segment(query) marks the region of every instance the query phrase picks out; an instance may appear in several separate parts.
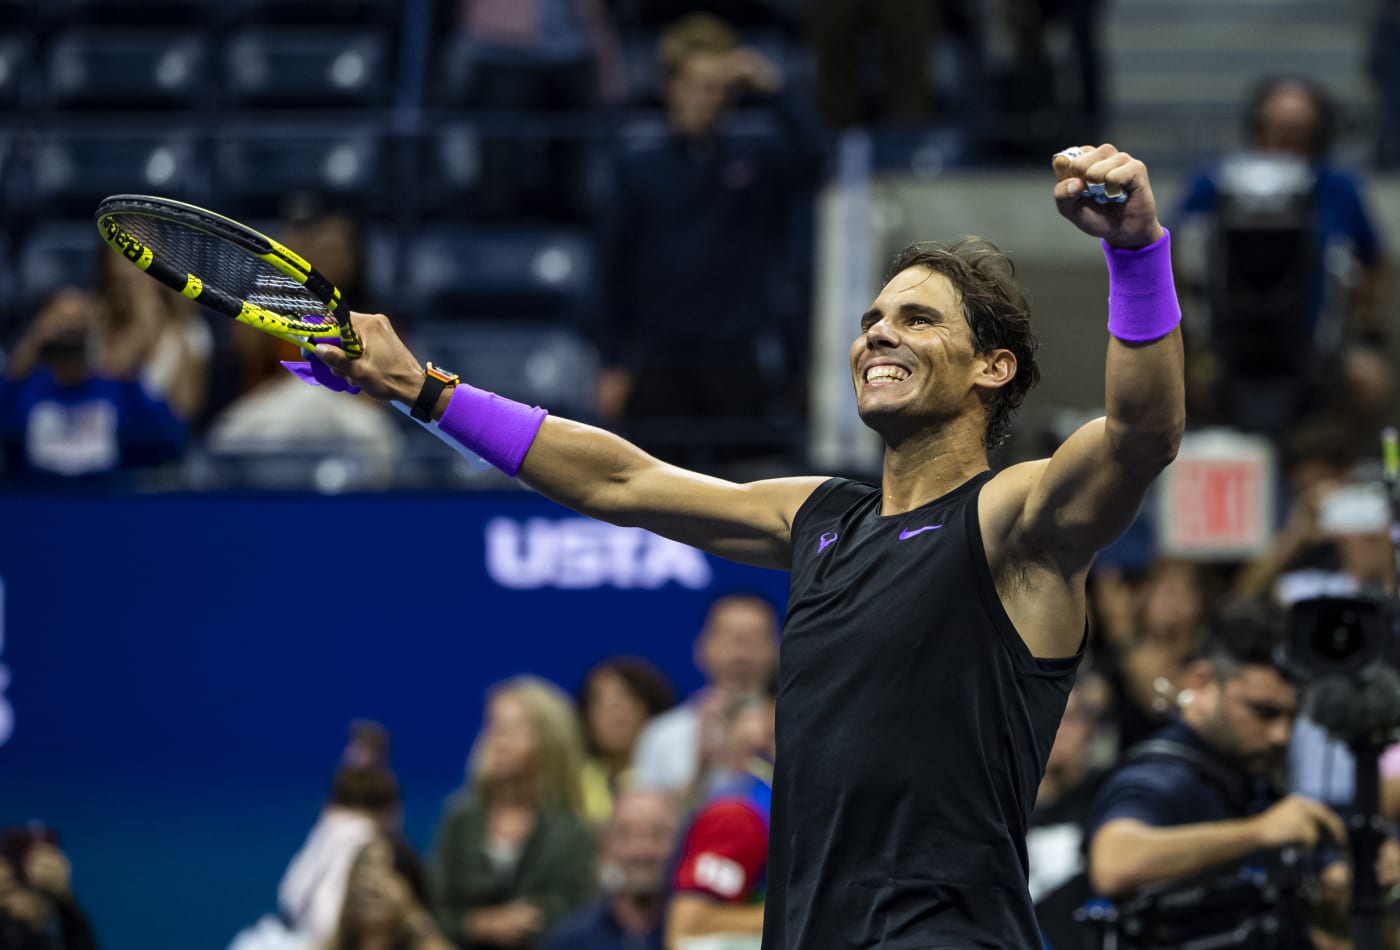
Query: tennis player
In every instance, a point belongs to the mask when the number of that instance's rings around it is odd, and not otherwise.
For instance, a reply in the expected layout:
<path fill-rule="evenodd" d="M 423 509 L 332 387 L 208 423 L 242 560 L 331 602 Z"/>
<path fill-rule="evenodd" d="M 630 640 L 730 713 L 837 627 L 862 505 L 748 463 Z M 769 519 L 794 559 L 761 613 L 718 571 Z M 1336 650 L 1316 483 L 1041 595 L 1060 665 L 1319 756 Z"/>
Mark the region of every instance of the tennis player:
<path fill-rule="evenodd" d="M 849 357 L 859 414 L 885 441 L 880 487 L 837 478 L 801 477 L 736 484 L 672 467 L 612 435 L 473 388 L 414 358 L 381 315 L 355 317 L 367 354 L 353 362 L 332 346 L 315 351 L 332 370 L 379 398 L 402 401 L 503 470 L 576 511 L 617 524 L 636 525 L 737 561 L 791 571 L 790 603 L 782 640 L 764 950 L 1040 948 L 1029 892 L 1023 833 L 1086 637 L 1085 580 L 1094 554 L 1127 528 L 1154 477 L 1174 456 L 1184 426 L 1183 359 L 1168 245 L 1143 162 L 1104 144 L 1056 155 L 1053 197 L 1061 214 L 1085 234 L 1102 239 L 1109 273 L 1106 415 L 1075 432 L 1051 457 L 990 472 L 987 450 L 1006 433 L 1011 413 L 1038 377 L 1027 306 L 1006 259 L 985 241 L 914 245 L 901 254 L 861 322 Z"/>

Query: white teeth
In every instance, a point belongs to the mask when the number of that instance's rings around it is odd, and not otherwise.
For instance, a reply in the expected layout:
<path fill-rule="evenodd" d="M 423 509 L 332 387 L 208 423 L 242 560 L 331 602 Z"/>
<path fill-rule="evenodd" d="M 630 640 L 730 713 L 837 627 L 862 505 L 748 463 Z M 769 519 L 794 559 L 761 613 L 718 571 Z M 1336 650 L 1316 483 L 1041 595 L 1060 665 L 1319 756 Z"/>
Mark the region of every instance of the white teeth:
<path fill-rule="evenodd" d="M 866 375 L 866 382 L 872 382 L 884 380 L 901 381 L 907 378 L 909 374 L 901 367 L 890 365 L 879 365 L 868 369 Z"/>

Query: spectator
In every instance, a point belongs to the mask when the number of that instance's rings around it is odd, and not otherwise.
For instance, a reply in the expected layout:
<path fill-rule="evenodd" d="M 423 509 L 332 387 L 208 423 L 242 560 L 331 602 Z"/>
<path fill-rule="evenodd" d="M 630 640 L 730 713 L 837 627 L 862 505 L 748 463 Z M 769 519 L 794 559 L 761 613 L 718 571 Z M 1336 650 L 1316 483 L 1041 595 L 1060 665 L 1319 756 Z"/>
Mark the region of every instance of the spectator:
<path fill-rule="evenodd" d="M 911 126 L 924 123 L 931 115 L 929 55 L 940 13 L 940 4 L 930 0 L 816 0 L 810 5 L 808 18 L 810 38 L 817 55 L 820 102 L 826 120 L 837 129 L 870 122 L 873 118 Z M 877 34 L 882 44 L 882 87 L 879 103 L 872 111 L 861 89 L 859 53 L 861 40 L 872 32 Z"/>
<path fill-rule="evenodd" d="M 577 697 L 587 756 L 582 773 L 585 813 L 592 824 L 601 825 L 607 821 L 616 797 L 630 786 L 632 757 L 643 728 L 649 720 L 675 706 L 674 690 L 663 674 L 647 661 L 633 657 L 616 657 L 597 664 L 587 675 Z"/>
<path fill-rule="evenodd" d="M 724 734 L 720 726 L 724 710 L 741 697 L 758 691 L 777 662 L 778 617 L 770 604 L 758 595 L 732 594 L 718 598 L 710 607 L 695 646 L 696 663 L 707 679 L 706 686 L 679 706 L 649 722 L 638 739 L 633 764 L 635 786 L 684 793 L 706 777 L 721 750 L 716 745 Z"/>
<path fill-rule="evenodd" d="M 1365 204 L 1357 178 L 1331 163 L 1330 152 L 1338 121 L 1329 95 L 1313 81 L 1300 77 L 1273 77 L 1260 82 L 1251 96 L 1244 118 L 1252 162 L 1263 156 L 1302 164 L 1311 208 L 1311 236 L 1297 298 L 1302 308 L 1298 330 L 1291 330 L 1282 311 L 1270 326 L 1273 338 L 1293 345 L 1302 371 L 1311 372 L 1315 365 L 1333 364 L 1335 379 L 1313 379 L 1309 390 L 1292 379 L 1286 392 L 1266 394 L 1276 405 L 1250 410 L 1249 387 L 1262 380 L 1275 381 L 1269 365 L 1246 365 L 1227 355 L 1216 369 L 1220 406 L 1229 406 L 1237 424 L 1260 423 L 1266 432 L 1281 433 L 1315 397 L 1334 396 L 1329 410 L 1356 426 L 1382 408 L 1393 385 L 1393 375 L 1382 351 L 1386 335 L 1384 297 L 1384 256 L 1381 237 Z M 1255 335 L 1225 344 L 1224 327 L 1246 325 L 1236 309 L 1259 306 L 1238 295 L 1244 293 L 1262 299 L 1279 280 L 1278 268 L 1291 275 L 1288 253 L 1274 246 L 1266 250 L 1274 264 L 1245 260 L 1243 247 L 1231 252 L 1241 261 L 1223 265 L 1241 289 L 1229 302 L 1215 301 L 1220 312 L 1212 314 L 1211 346 L 1232 352 L 1251 345 L 1261 354 L 1267 350 L 1262 328 L 1247 331 Z M 1224 195 L 1239 188 L 1224 185 L 1235 179 L 1252 189 L 1267 187 L 1273 173 L 1230 174 L 1245 167 L 1238 156 L 1198 175 L 1189 187 L 1179 216 L 1218 220 Z M 1272 226 L 1276 232 L 1283 228 L 1276 210 Z M 1264 254 L 1264 246 L 1256 236 L 1251 246 Z M 1225 285 L 1223 279 L 1206 275 L 1216 287 Z M 1232 255 L 1215 253 L 1211 260 L 1229 260 Z M 1289 180 L 1280 170 L 1278 182 Z"/>
<path fill-rule="evenodd" d="M 1098 34 L 1103 15 L 1103 0 L 1008 0 L 1003 7 L 1006 24 L 1013 46 L 1013 58 L 1003 92 L 1002 110 L 1012 113 L 1006 118 L 1023 120 L 1017 134 L 1023 137 L 1022 146 L 1067 141 L 1099 141 L 1103 117 L 1102 68 Z M 1072 82 L 1057 77 L 1047 40 L 1048 28 L 1059 21 L 1069 32 L 1075 58 Z"/>
<path fill-rule="evenodd" d="M 380 832 L 397 831 L 401 823 L 401 803 L 398 783 L 389 763 L 389 735 L 380 725 L 372 722 L 356 722 L 351 725 L 351 737 L 333 781 L 328 801 L 306 841 L 289 866 L 279 887 L 279 906 L 283 920 L 297 930 L 325 939 L 335 930 L 353 857 Z"/>
<path fill-rule="evenodd" d="M 562 921 L 544 944 L 544 950 L 662 950 L 663 897 L 666 889 L 666 870 L 674 845 L 678 822 L 677 808 L 670 795 L 653 791 L 632 791 L 619 795 L 603 835 L 598 874 L 604 899 Z"/>
<path fill-rule="evenodd" d="M 674 891 L 666 916 L 666 950 L 685 950 L 687 940 L 714 935 L 751 938 L 755 947 L 762 932 L 772 775 L 775 752 L 775 717 L 777 681 L 776 670 L 769 677 L 764 692 L 747 697 L 734 722 L 732 738 L 735 749 L 743 753 L 747 769 L 713 794 L 698 812 L 683 838 L 674 881 Z"/>
<path fill-rule="evenodd" d="M 90 293 L 67 288 L 51 297 L 14 349 L 5 379 L 0 382 L 0 439 L 5 467 L 11 480 L 92 480 L 178 460 L 185 447 L 185 425 L 165 403 L 147 393 L 138 381 L 106 375 L 99 362 L 99 329 L 105 320 L 103 304 Z"/>
<path fill-rule="evenodd" d="M 1073 950 L 1081 945 L 1081 925 L 1074 919 L 1074 912 L 1093 896 L 1084 869 L 1084 833 L 1094 796 L 1102 776 L 1096 765 L 1098 727 L 1106 705 L 1106 685 L 1098 674 L 1083 669 L 1070 693 L 1037 795 L 1026 838 L 1030 890 L 1042 934 L 1048 947 L 1058 950 Z"/>
<path fill-rule="evenodd" d="M 270 460 L 279 470 L 286 456 L 309 464 L 332 458 L 345 464 L 348 483 L 361 487 L 383 487 L 392 483 L 403 440 L 391 417 L 368 400 L 349 398 L 321 387 L 305 385 L 278 365 L 279 361 L 299 359 L 297 347 L 246 325 L 232 324 L 228 336 L 240 380 L 240 395 L 221 410 L 211 423 L 206 442 L 210 451 L 228 461 L 257 463 Z M 353 219 L 333 211 L 298 219 L 285 231 L 288 245 L 314 261 L 332 283 L 348 295 L 363 285 L 363 250 L 359 228 Z"/>
<path fill-rule="evenodd" d="M 1114 692 L 1118 738 L 1122 748 L 1127 748 L 1166 723 L 1191 659 L 1199 653 L 1208 597 L 1205 592 L 1202 568 L 1190 562 L 1158 558 L 1151 566 L 1137 594 L 1136 621 L 1130 636 L 1118 635 L 1104 639 L 1104 645 L 1116 644 L 1104 658 L 1103 670 Z M 1097 579 L 1097 598 L 1113 600 L 1105 588 L 1128 582 L 1107 573 Z"/>
<path fill-rule="evenodd" d="M 618 40 L 602 0 L 460 0 L 458 20 L 468 46 L 470 70 L 465 80 L 464 101 L 475 108 L 503 109 L 579 108 L 622 98 L 623 78 Z"/>
<path fill-rule="evenodd" d="M 334 937 L 322 946 L 327 950 L 453 950 L 451 943 L 441 934 L 428 910 L 428 887 L 422 867 L 412 850 L 401 838 L 381 833 L 376 834 L 357 854 L 346 884 L 338 926 Z"/>
<path fill-rule="evenodd" d="M 566 914 L 583 906 L 592 894 L 594 875 L 594 841 L 584 820 L 579 774 L 582 762 L 582 743 L 572 706 L 561 690 L 539 679 L 522 677 L 493 686 L 488 696 L 485 724 L 471 755 L 467 788 L 450 803 L 438 831 L 434 867 L 434 911 L 442 931 L 458 945 L 473 950 L 535 947 L 541 935 Z"/>
<path fill-rule="evenodd" d="M 213 347 L 213 334 L 194 301 L 163 286 L 123 260 L 120 254 L 104 245 L 99 252 L 96 290 L 103 300 L 105 321 L 100 329 L 103 372 L 119 379 L 138 379 L 150 394 L 168 403 L 181 418 L 194 421 L 203 412 L 208 395 L 210 358 Z"/>
<path fill-rule="evenodd" d="M 350 724 L 350 738 L 332 781 L 329 797 L 306 841 L 290 863 L 278 887 L 278 916 L 265 918 L 237 936 L 230 950 L 279 950 L 283 948 L 320 948 L 339 930 L 347 887 L 357 856 L 380 836 L 397 834 L 401 823 L 401 801 L 398 783 L 389 763 L 389 735 L 377 722 L 359 721 Z"/>
<path fill-rule="evenodd" d="M 754 50 L 740 46 L 733 29 L 710 15 L 694 13 L 664 31 L 659 44 L 669 131 L 653 140 L 628 139 L 611 172 L 603 225 L 607 264 L 605 321 L 599 340 L 605 367 L 599 378 L 598 407 L 603 419 L 621 424 L 640 444 L 669 461 L 701 466 L 772 454 L 777 444 L 765 411 L 790 395 L 795 359 L 804 343 L 805 309 L 792 289 L 793 213 L 813 192 L 820 168 L 819 133 L 773 63 Z M 731 105 L 744 94 L 756 94 L 769 103 L 779 126 L 773 134 L 740 136 L 726 128 Z M 740 421 L 750 422 L 748 447 L 740 447 Z"/>
<path fill-rule="evenodd" d="M 0 923 L 0 946 L 8 950 L 97 950 L 96 939 L 71 889 L 71 868 L 52 831 L 36 823 L 24 827 L 8 829 L 0 838 Z"/>
<path fill-rule="evenodd" d="M 1150 915 L 1172 938 L 1152 937 L 1169 945 L 1257 924 L 1262 914 L 1278 915 L 1280 946 L 1312 946 L 1300 891 L 1309 868 L 1291 862 L 1295 850 L 1313 851 L 1347 839 L 1342 820 L 1326 806 L 1300 795 L 1283 796 L 1273 781 L 1284 764 L 1297 703 L 1296 689 L 1279 668 L 1276 651 L 1284 639 L 1283 613 L 1265 601 L 1228 604 L 1215 616 L 1206 656 L 1192 665 L 1181 698 L 1181 719 L 1129 752 L 1121 766 L 1104 781 L 1093 804 L 1088 833 L 1089 879 L 1097 892 L 1118 901 L 1122 912 L 1145 920 L 1149 912 L 1142 903 L 1129 909 L 1125 903 L 1137 895 L 1146 901 L 1183 883 L 1238 891 L 1238 899 L 1221 910 L 1191 905 L 1172 916 L 1166 899 Z M 1236 872 L 1245 866 L 1260 869 L 1276 890 L 1253 886 Z M 1385 864 L 1393 879 L 1393 853 Z"/>

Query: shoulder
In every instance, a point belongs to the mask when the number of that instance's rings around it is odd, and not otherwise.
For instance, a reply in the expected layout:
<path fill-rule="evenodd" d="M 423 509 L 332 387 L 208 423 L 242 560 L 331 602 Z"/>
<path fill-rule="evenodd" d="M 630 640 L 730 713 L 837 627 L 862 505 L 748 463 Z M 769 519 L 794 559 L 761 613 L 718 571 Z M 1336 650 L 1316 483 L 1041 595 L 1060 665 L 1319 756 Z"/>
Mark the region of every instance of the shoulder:
<path fill-rule="evenodd" d="M 1012 465 L 995 473 L 982 488 L 978 500 L 977 514 L 984 536 L 995 538 L 1007 536 L 1017 527 L 1033 492 L 1048 467 L 1050 459 L 1042 458 Z"/>
<path fill-rule="evenodd" d="M 644 726 L 641 738 L 652 742 L 665 741 L 675 737 L 679 733 L 683 733 L 695 728 L 698 721 L 698 715 L 692 703 L 687 701 L 681 703 L 669 710 L 653 717 Z"/>
<path fill-rule="evenodd" d="M 792 480 L 794 497 L 800 497 L 793 520 L 794 524 L 811 515 L 820 513 L 843 512 L 863 501 L 878 496 L 880 491 L 876 486 L 846 478 L 814 476 Z"/>
<path fill-rule="evenodd" d="M 1115 818 L 1130 818 L 1155 826 L 1174 824 L 1187 819 L 1195 811 L 1202 792 L 1202 780 L 1188 762 L 1164 756 L 1150 756 L 1125 762 L 1103 780 L 1094 797 L 1089 824 L 1094 829 Z"/>

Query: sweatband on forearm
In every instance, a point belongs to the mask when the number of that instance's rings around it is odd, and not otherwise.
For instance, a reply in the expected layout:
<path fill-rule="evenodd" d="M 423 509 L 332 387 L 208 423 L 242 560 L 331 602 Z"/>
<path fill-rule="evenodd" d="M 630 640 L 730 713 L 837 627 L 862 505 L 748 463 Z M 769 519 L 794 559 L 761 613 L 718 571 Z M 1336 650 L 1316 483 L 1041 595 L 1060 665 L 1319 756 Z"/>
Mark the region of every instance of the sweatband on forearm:
<path fill-rule="evenodd" d="M 1175 289 L 1171 265 L 1170 234 L 1163 228 L 1163 236 L 1151 244 L 1135 249 L 1116 248 L 1102 242 L 1109 273 L 1109 301 L 1108 332 L 1115 337 L 1126 342 L 1144 342 L 1158 339 L 1168 334 L 1180 323 L 1181 313 Z"/>
<path fill-rule="evenodd" d="M 438 424 L 444 433 L 511 477 L 515 477 L 547 413 L 543 408 L 529 406 L 458 382 Z"/>

